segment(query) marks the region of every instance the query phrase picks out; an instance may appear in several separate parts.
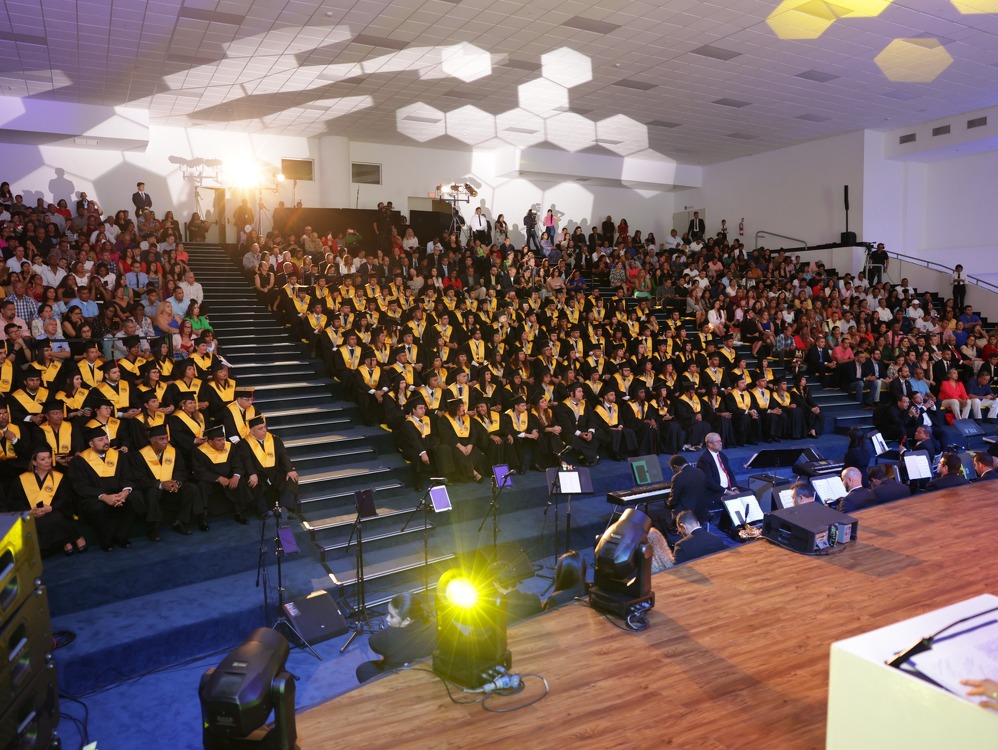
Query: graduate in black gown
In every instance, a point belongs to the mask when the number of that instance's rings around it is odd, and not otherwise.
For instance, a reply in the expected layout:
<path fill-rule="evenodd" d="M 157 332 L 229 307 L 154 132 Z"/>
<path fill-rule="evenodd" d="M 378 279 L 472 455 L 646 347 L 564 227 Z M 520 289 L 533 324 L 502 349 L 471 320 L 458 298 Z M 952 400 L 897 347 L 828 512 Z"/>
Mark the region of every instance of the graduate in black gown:
<path fill-rule="evenodd" d="M 53 470 L 53 457 L 51 449 L 46 445 L 36 445 L 30 459 L 30 469 L 22 474 L 9 485 L 3 507 L 6 512 L 28 512 L 34 518 L 42 554 L 61 548 L 65 555 L 87 552 L 87 543 L 73 521 L 73 497 L 70 483 L 61 472 Z"/>
<path fill-rule="evenodd" d="M 488 473 L 488 468 L 484 453 L 477 447 L 472 436 L 472 419 L 467 413 L 464 400 L 460 398 L 453 398 L 448 401 L 446 415 L 439 421 L 440 443 L 443 450 L 449 448 L 454 468 L 453 475 L 457 481 L 470 481 L 481 482 Z"/>

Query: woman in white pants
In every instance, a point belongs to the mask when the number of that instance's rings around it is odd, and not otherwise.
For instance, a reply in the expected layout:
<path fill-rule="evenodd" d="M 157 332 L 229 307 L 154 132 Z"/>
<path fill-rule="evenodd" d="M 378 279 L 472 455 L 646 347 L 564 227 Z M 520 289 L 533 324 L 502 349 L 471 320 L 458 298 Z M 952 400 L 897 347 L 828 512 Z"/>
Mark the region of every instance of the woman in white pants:
<path fill-rule="evenodd" d="M 940 385 L 939 398 L 942 409 L 950 409 L 956 419 L 968 419 L 971 408 L 971 402 L 964 385 L 959 379 L 959 372 L 955 367 L 948 370 L 947 379 Z"/>

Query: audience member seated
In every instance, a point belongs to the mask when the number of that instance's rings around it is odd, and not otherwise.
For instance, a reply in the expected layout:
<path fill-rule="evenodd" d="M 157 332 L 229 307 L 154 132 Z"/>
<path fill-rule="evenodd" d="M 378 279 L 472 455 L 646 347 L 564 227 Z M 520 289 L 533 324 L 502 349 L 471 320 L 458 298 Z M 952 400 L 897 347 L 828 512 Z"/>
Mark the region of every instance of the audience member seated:
<path fill-rule="evenodd" d="M 721 538 L 709 532 L 700 525 L 692 511 L 684 511 L 679 516 L 677 525 L 682 537 L 676 544 L 674 548 L 674 561 L 677 565 L 723 550 L 725 546 Z"/>
<path fill-rule="evenodd" d="M 973 458 L 974 467 L 977 474 L 977 482 L 998 480 L 998 470 L 995 469 L 995 459 L 989 453 L 979 451 L 974 453 Z"/>
<path fill-rule="evenodd" d="M 876 503 L 883 503 L 905 498 L 911 497 L 911 488 L 897 480 L 886 464 L 878 464 L 870 469 L 868 475 L 870 485 L 874 492 Z"/>
<path fill-rule="evenodd" d="M 421 594 L 404 592 L 394 596 L 389 603 L 384 628 L 372 634 L 369 641 L 369 648 L 382 658 L 364 662 L 356 668 L 356 678 L 361 684 L 388 671 L 398 669 L 414 661 L 427 657 L 432 653 L 436 643 L 436 627 L 429 615 Z"/>
<path fill-rule="evenodd" d="M 937 467 L 937 477 L 928 483 L 926 491 L 932 491 L 965 486 L 970 483 L 964 475 L 963 465 L 958 454 L 947 452 L 940 455 Z"/>
<path fill-rule="evenodd" d="M 676 562 L 672 550 L 670 549 L 666 539 L 658 529 L 653 527 L 649 532 L 648 537 L 648 543 L 651 547 L 652 553 L 651 570 L 652 574 L 658 573 L 673 567 Z"/>
<path fill-rule="evenodd" d="M 844 468 L 841 474 L 842 481 L 847 491 L 846 495 L 840 499 L 837 509 L 845 513 L 850 513 L 876 504 L 877 500 L 873 490 L 862 486 L 863 478 L 859 468 Z"/>

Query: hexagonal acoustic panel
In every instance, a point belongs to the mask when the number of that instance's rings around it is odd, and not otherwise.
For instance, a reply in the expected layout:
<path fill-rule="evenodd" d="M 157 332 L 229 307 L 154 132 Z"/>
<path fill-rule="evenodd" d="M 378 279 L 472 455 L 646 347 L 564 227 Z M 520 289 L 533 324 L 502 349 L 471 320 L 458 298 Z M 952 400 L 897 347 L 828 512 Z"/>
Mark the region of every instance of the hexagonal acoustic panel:
<path fill-rule="evenodd" d="M 592 64 L 589 57 L 566 47 L 563 47 L 541 56 L 542 68 L 542 77 L 568 88 L 586 83 L 592 79 Z"/>
<path fill-rule="evenodd" d="M 897 82 L 926 83 L 934 81 L 954 60 L 945 47 L 938 39 L 928 38 L 901 38 L 894 40 L 880 53 L 875 58 L 875 62 L 889 80 Z"/>
<path fill-rule="evenodd" d="M 767 17 L 766 22 L 777 36 L 782 39 L 818 39 L 837 19 L 872 17 L 878 16 L 891 4 L 892 0 L 812 0 L 783 0 L 777 8 Z"/>

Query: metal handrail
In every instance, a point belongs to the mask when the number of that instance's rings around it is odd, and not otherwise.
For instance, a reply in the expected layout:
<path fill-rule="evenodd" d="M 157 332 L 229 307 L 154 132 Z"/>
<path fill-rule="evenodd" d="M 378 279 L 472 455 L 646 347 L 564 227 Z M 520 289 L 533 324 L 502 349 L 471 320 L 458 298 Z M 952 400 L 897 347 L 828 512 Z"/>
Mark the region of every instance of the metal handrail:
<path fill-rule="evenodd" d="M 931 270 L 943 273 L 952 274 L 955 269 L 936 262 L 910 256 L 895 252 L 888 251 L 888 255 L 903 261 L 915 264 Z M 968 274 L 967 277 L 968 282 L 972 281 L 975 285 L 988 288 L 992 292 L 998 293 L 998 284 Z"/>
<path fill-rule="evenodd" d="M 755 235 L 755 248 L 761 247 L 758 239 L 763 235 L 771 237 L 775 237 L 800 243 L 804 250 L 808 250 L 808 243 L 805 241 L 798 238 L 791 237 L 765 230 L 758 230 Z"/>

